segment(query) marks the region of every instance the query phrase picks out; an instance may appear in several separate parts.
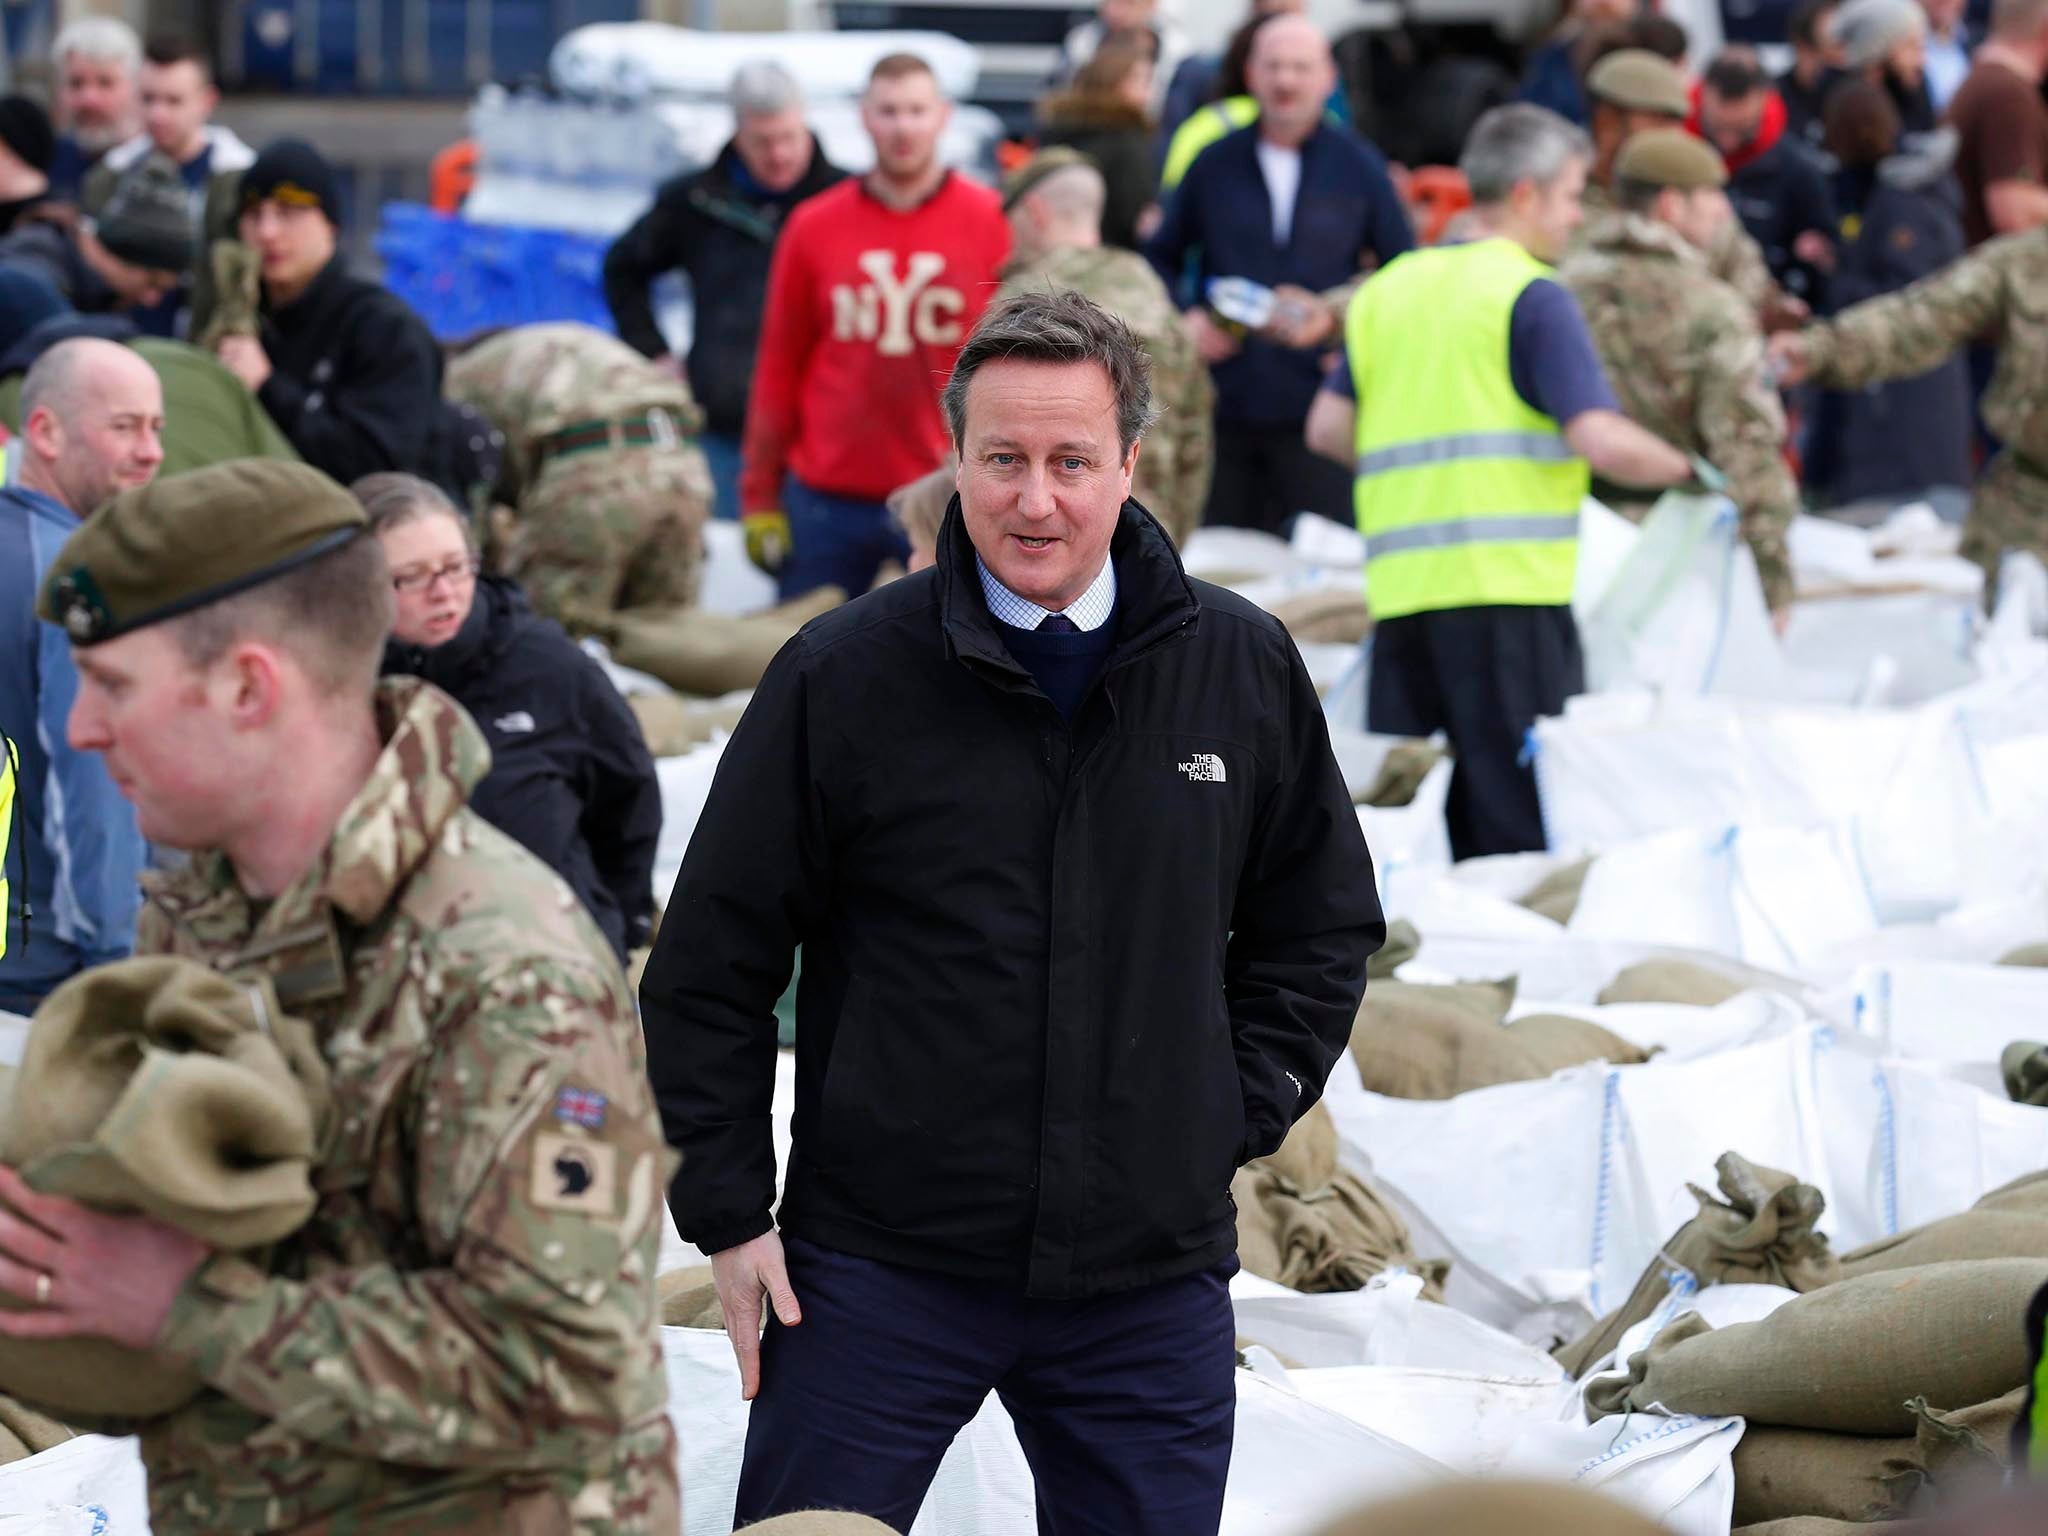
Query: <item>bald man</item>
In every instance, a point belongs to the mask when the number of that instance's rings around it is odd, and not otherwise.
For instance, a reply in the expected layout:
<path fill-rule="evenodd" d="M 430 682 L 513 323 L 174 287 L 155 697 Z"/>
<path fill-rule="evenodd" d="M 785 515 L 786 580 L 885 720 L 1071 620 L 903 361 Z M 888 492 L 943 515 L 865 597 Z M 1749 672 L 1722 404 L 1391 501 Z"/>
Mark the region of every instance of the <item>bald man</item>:
<path fill-rule="evenodd" d="M 1198 155 L 1166 205 L 1161 224 L 1144 253 L 1188 308 L 1188 328 L 1217 385 L 1215 467 L 1204 521 L 1277 531 L 1303 509 L 1348 524 L 1351 518 L 1350 475 L 1310 452 L 1302 434 L 1320 379 L 1320 357 L 1337 343 L 1345 303 L 1363 275 L 1413 247 L 1412 229 L 1379 150 L 1350 130 L 1327 120 L 1324 108 L 1337 76 L 1327 40 L 1305 15 L 1283 15 L 1265 23 L 1256 36 L 1246 75 L 1260 114 L 1250 125 L 1221 139 Z M 1274 296 L 1269 316 L 1223 315 L 1212 307 L 1212 283 L 1223 278 L 1245 279 Z M 1192 262 L 1195 283 L 1183 289 Z"/>
<path fill-rule="evenodd" d="M 163 403 L 158 376 L 146 361 L 122 345 L 96 339 L 77 339 L 54 346 L 30 369 L 22 389 L 22 432 L 6 446 L 8 483 L 0 489 L 0 731 L 18 756 L 16 846 L 26 874 L 8 883 L 7 943 L 0 959 L 0 1010 L 27 1014 L 62 981 L 81 970 L 126 955 L 132 947 L 146 850 L 134 816 L 99 754 L 71 750 L 66 726 L 78 685 L 67 636 L 34 618 L 36 593 L 61 544 L 91 511 L 123 489 L 150 482 L 162 462 Z"/>

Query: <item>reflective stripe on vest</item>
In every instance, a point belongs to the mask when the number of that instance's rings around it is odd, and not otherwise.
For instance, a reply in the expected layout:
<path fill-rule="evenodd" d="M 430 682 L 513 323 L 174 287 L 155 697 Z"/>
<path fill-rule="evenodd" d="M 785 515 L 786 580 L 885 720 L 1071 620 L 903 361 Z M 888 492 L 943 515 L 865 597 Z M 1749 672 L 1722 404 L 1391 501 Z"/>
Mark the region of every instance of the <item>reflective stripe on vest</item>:
<path fill-rule="evenodd" d="M 1513 307 L 1525 288 L 1551 270 L 1509 241 L 1489 240 L 1404 254 L 1363 284 L 1346 314 L 1346 343 L 1357 399 L 1355 506 L 1367 544 L 1369 603 L 1377 619 L 1477 605 L 1564 605 L 1570 602 L 1576 572 L 1578 512 L 1589 486 L 1586 465 L 1570 451 L 1556 422 L 1527 404 L 1515 390 L 1508 362 Z"/>
<path fill-rule="evenodd" d="M 2036 1480 L 2048 1479 L 2048 1327 L 2044 1327 L 2043 1337 L 2032 1340 L 2036 1355 L 2031 1411 L 2028 1427 L 2027 1456 L 2028 1470 Z"/>

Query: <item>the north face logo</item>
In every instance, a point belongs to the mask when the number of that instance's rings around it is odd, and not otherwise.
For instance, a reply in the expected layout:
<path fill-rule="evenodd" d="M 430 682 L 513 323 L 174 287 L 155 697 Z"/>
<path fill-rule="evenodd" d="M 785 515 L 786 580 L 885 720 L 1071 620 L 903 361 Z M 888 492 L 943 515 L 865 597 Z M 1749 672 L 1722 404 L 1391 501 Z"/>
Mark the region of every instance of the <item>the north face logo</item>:
<path fill-rule="evenodd" d="M 1225 766 L 1219 755 L 1203 753 L 1194 755 L 1191 760 L 1178 763 L 1178 769 L 1192 782 L 1222 783 L 1228 781 Z"/>

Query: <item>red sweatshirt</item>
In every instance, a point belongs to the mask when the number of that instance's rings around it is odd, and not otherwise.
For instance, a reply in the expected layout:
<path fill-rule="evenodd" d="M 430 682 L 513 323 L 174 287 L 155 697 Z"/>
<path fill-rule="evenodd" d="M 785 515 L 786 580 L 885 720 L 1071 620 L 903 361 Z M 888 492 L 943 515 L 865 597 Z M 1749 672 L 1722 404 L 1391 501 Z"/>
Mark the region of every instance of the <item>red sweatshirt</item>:
<path fill-rule="evenodd" d="M 961 346 L 992 296 L 1011 238 L 995 192 L 953 172 L 937 191 L 914 210 L 892 210 L 852 177 L 796 206 L 775 247 L 748 410 L 740 491 L 743 511 L 781 507 L 785 470 L 816 491 L 879 503 L 894 489 L 929 472 L 943 460 L 949 441 L 938 400 Z"/>

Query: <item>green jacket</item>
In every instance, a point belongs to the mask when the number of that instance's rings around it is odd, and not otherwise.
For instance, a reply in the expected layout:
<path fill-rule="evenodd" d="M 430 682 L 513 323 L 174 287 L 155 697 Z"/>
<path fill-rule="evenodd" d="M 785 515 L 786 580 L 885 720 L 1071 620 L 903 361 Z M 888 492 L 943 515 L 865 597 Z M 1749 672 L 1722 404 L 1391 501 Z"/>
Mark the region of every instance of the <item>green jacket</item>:
<path fill-rule="evenodd" d="M 249 390 L 212 355 L 178 340 L 140 336 L 127 343 L 154 367 L 162 385 L 165 405 L 164 458 L 160 473 L 167 476 L 234 458 L 296 459 L 300 457 Z M 20 397 L 25 374 L 17 373 L 0 380 L 0 419 L 12 433 L 20 431 Z"/>

